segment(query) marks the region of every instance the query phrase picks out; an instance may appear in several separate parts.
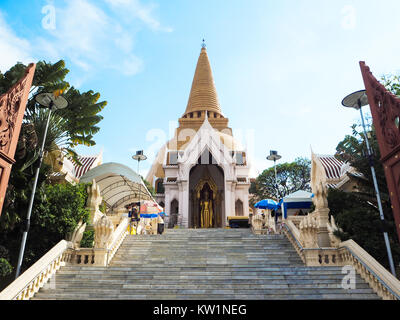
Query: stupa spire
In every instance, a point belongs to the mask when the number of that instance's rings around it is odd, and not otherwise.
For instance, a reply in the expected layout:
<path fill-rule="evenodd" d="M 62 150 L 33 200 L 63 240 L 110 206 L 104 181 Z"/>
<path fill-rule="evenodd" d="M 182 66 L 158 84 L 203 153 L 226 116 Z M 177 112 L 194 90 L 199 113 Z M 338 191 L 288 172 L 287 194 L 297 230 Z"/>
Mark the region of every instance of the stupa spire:
<path fill-rule="evenodd" d="M 210 111 L 218 113 L 222 115 L 219 103 L 214 81 L 212 72 L 206 49 L 205 40 L 203 39 L 201 51 L 197 64 L 193 80 L 190 94 L 185 114 L 186 115 L 192 112 L 201 111 Z"/>

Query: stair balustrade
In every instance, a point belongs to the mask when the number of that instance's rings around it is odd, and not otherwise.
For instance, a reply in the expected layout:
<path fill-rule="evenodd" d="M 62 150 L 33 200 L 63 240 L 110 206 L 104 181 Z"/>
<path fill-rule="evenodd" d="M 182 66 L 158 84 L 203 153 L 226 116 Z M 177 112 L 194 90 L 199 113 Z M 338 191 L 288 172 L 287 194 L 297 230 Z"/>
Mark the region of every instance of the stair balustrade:
<path fill-rule="evenodd" d="M 61 267 L 67 264 L 73 265 L 86 266 L 90 267 L 96 265 L 96 255 L 104 256 L 106 259 L 99 259 L 104 262 L 103 266 L 108 266 L 120 246 L 128 233 L 129 218 L 124 218 L 112 235 L 107 247 L 103 249 L 81 248 L 74 249 L 72 242 L 62 240 L 13 282 L 0 293 L 0 300 L 28 300 L 34 296 L 49 280 Z"/>
<path fill-rule="evenodd" d="M 305 248 L 301 242 L 300 230 L 296 226 L 291 220 L 287 220 L 283 225 L 283 229 L 284 233 L 306 266 L 342 266 L 351 265 L 360 276 L 365 280 L 378 296 L 386 300 L 400 300 L 400 281 L 396 278 L 361 247 L 355 241 L 351 240 L 341 242 L 337 248 Z"/>
<path fill-rule="evenodd" d="M 124 240 L 128 233 L 128 228 L 130 219 L 128 218 L 124 218 L 120 223 L 114 232 L 112 236 L 111 240 L 107 249 L 108 251 L 107 262 L 107 266 L 111 261 L 112 259 Z"/>
<path fill-rule="evenodd" d="M 0 300 L 28 300 L 46 284 L 51 277 L 71 258 L 69 250 L 72 243 L 62 240 L 33 265 L 22 274 L 13 282 L 0 293 Z"/>

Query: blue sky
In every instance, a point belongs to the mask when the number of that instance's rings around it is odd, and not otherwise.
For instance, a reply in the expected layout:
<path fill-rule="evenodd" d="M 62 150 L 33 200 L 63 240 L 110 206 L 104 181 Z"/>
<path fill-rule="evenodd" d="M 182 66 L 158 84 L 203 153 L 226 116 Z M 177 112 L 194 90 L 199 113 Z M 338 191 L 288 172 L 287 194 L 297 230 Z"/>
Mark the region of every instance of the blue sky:
<path fill-rule="evenodd" d="M 70 71 L 67 80 L 82 91 L 92 89 L 109 103 L 102 113 L 101 131 L 95 136 L 97 146 L 90 148 L 78 147 L 80 154 L 96 154 L 103 148 L 104 162 L 120 162 L 136 169 L 136 163 L 130 158 L 136 150 L 144 149 L 150 159 L 141 165 L 141 174 L 145 175 L 157 150 L 165 141 L 185 110 L 202 39 L 205 39 L 222 110 L 229 119 L 235 136 L 245 144 L 252 159 L 254 175 L 273 164 L 265 159 L 271 149 L 280 151 L 282 161 L 292 161 L 297 157 L 310 157 L 310 145 L 317 154 L 334 154 L 337 143 L 351 132 L 350 126 L 360 118 L 358 112 L 341 107 L 341 99 L 349 93 L 364 88 L 358 63 L 365 60 L 376 76 L 400 73 L 399 43 L 400 25 L 400 1 L 302 0 L 204 0 L 200 1 L 180 0 L 52 0 L 0 0 L 0 70 L 4 72 L 18 61 L 26 63 L 41 60 L 54 62 L 64 58 Z"/>

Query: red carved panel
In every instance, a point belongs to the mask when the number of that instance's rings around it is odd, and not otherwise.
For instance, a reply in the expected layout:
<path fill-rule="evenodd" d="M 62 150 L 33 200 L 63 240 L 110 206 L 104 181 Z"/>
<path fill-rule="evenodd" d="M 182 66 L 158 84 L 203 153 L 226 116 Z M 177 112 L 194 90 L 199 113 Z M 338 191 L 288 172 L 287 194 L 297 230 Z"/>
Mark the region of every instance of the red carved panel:
<path fill-rule="evenodd" d="M 7 188 L 12 164 L 15 162 L 14 158 L 22 123 L 31 86 L 36 66 L 35 64 L 30 64 L 27 69 L 24 77 L 17 82 L 8 92 L 0 96 L 0 215 L 3 206 L 5 193 Z"/>
<path fill-rule="evenodd" d="M 391 200 L 393 213 L 395 220 L 398 236 L 400 242 L 400 99 L 387 90 L 372 74 L 368 66 L 366 66 L 365 62 L 361 61 L 360 66 L 367 94 L 373 120 L 376 131 L 377 138 L 381 155 L 381 161 L 384 165 L 386 178 Z"/>

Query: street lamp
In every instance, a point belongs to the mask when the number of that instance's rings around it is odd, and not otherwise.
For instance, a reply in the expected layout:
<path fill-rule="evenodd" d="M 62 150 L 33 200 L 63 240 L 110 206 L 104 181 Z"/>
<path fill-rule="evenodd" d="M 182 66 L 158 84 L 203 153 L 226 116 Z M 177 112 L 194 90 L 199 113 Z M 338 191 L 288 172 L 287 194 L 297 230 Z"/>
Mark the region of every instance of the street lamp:
<path fill-rule="evenodd" d="M 276 195 L 278 201 L 279 196 L 278 187 L 277 178 L 276 161 L 282 158 L 280 155 L 279 156 L 277 151 L 270 150 L 270 155 L 265 159 L 272 161 L 274 161 L 274 166 L 275 178 L 275 182 L 276 190 L 277 194 Z"/>
<path fill-rule="evenodd" d="M 56 96 L 52 93 L 41 93 L 37 95 L 36 94 L 35 99 L 37 103 L 44 107 L 49 108 L 49 111 L 46 125 L 42 143 L 39 155 L 39 160 L 37 165 L 33 187 L 31 195 L 26 219 L 21 244 L 17 266 L 16 275 L 15 279 L 20 275 L 21 269 L 25 248 L 28 233 L 30 226 L 30 221 L 31 215 L 35 194 L 39 173 L 43 158 L 45 145 L 51 114 L 53 110 L 65 109 L 68 105 L 68 101 L 61 96 Z"/>
<path fill-rule="evenodd" d="M 342 105 L 349 108 L 353 108 L 360 111 L 361 118 L 365 140 L 367 148 L 367 155 L 369 162 L 373 179 L 378 206 L 382 225 L 384 225 L 384 220 L 385 222 L 381 201 L 380 194 L 376 177 L 376 175 L 373 163 L 372 152 L 370 147 L 366 130 L 365 125 L 362 107 L 369 104 L 367 95 L 365 90 L 360 90 L 349 95 L 342 100 Z M 390 244 L 387 232 L 384 229 L 383 233 L 386 246 L 387 250 L 391 273 L 396 277 L 395 269 L 393 260 L 391 250 Z"/>
<path fill-rule="evenodd" d="M 140 215 L 140 211 L 141 205 L 140 201 L 141 193 L 141 187 L 142 179 L 140 175 L 139 169 L 140 161 L 143 161 L 147 159 L 147 155 L 146 157 L 143 153 L 143 150 L 139 150 L 141 151 L 137 151 L 135 155 L 131 157 L 135 160 L 138 161 L 138 167 L 137 171 L 140 178 L 139 193 L 139 208 L 138 215 Z"/>

